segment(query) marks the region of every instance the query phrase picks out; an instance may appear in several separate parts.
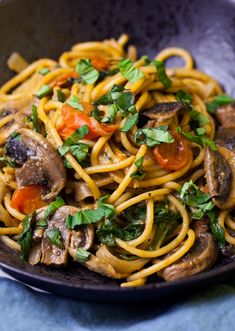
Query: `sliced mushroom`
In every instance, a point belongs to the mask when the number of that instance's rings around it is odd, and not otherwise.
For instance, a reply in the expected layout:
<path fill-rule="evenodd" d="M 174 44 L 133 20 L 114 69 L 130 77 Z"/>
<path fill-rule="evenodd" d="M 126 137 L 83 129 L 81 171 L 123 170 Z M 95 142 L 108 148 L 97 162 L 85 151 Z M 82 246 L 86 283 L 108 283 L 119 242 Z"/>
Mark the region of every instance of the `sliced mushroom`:
<path fill-rule="evenodd" d="M 164 125 L 169 124 L 170 122 L 173 118 L 179 111 L 185 107 L 183 103 L 181 102 L 165 102 L 163 103 L 158 103 L 157 105 L 150 109 L 141 113 L 141 117 L 143 115 L 149 118 L 150 120 L 147 125 L 149 127 Z"/>
<path fill-rule="evenodd" d="M 85 200 L 85 199 L 90 197 L 94 197 L 92 192 L 86 183 L 82 181 L 78 181 L 74 183 L 75 191 L 75 201 L 79 202 Z"/>
<path fill-rule="evenodd" d="M 217 244 L 215 242 L 211 233 L 208 232 L 208 228 L 206 224 L 202 221 L 196 221 L 194 230 L 195 228 L 196 239 L 194 244 L 187 254 L 183 257 L 177 262 L 167 267 L 159 272 L 159 275 L 167 281 L 171 281 L 184 278 L 198 273 L 205 270 L 209 269 L 215 262 L 217 258 L 218 250 Z"/>
<path fill-rule="evenodd" d="M 234 147 L 235 139 L 227 135 L 224 130 L 221 130 L 217 136 L 217 150 L 213 151 L 208 147 L 206 151 L 205 161 L 206 179 L 210 194 L 214 202 L 218 207 L 222 209 L 227 209 L 235 207 L 235 154 Z"/>
<path fill-rule="evenodd" d="M 15 160 L 17 164 L 21 167 L 16 170 L 16 179 L 18 186 L 26 186 L 36 184 L 45 185 L 48 189 L 49 192 L 41 197 L 45 200 L 52 199 L 63 189 L 66 179 L 66 174 L 63 163 L 57 152 L 49 142 L 41 135 L 31 130 L 25 129 L 18 130 L 19 136 L 13 137 L 9 137 L 6 144 L 6 154 L 10 157 Z"/>
<path fill-rule="evenodd" d="M 218 107 L 216 111 L 216 117 L 217 119 L 221 124 L 224 128 L 235 128 L 235 103 L 234 103 L 227 105 Z"/>
<path fill-rule="evenodd" d="M 69 251 L 75 252 L 76 255 L 77 248 L 81 247 L 85 249 L 90 249 L 93 243 L 94 239 L 94 228 L 90 225 L 86 226 L 82 226 L 76 231 L 72 231 L 66 227 L 66 218 L 69 214 L 73 214 L 77 211 L 80 211 L 77 208 L 69 206 L 63 206 L 58 209 L 50 219 L 48 223 L 48 227 L 44 232 L 41 244 L 42 256 L 41 262 L 47 265 L 66 265 L 68 260 L 68 255 Z M 64 248 L 62 249 L 57 246 L 53 244 L 47 236 L 47 232 L 55 227 L 60 231 Z M 37 215 L 37 221 L 44 215 L 44 211 L 43 211 Z"/>

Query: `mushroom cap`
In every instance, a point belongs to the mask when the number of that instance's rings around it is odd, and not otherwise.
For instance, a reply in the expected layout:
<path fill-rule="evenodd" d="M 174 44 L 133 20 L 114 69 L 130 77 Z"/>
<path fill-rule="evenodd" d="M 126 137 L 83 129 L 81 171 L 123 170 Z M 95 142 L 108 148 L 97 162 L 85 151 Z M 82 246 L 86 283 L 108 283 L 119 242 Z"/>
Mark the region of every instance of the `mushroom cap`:
<path fill-rule="evenodd" d="M 211 233 L 208 232 L 208 228 L 206 224 L 202 221 L 196 221 L 194 226 L 196 237 L 195 243 L 185 256 L 183 256 L 180 260 L 173 264 L 160 271 L 158 274 L 167 281 L 171 281 L 181 279 L 193 275 L 210 268 L 215 262 L 217 258 L 218 250 L 217 244 L 215 242 Z"/>
<path fill-rule="evenodd" d="M 49 192 L 41 197 L 45 200 L 53 199 L 64 187 L 66 180 L 66 172 L 62 161 L 59 155 L 52 145 L 40 134 L 28 129 L 21 129 L 17 131 L 20 135 L 20 139 L 17 137 L 9 137 L 6 144 L 7 155 L 14 159 L 21 167 L 16 170 L 16 179 L 18 186 L 26 186 L 36 184 L 44 185 L 48 188 Z"/>

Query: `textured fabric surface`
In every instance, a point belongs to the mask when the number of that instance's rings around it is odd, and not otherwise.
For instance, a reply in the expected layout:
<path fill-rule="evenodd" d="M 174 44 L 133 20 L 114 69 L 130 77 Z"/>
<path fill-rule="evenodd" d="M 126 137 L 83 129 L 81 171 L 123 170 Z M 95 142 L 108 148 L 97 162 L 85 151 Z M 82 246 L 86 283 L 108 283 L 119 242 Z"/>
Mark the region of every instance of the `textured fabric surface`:
<path fill-rule="evenodd" d="M 58 331 L 67 330 L 71 331 L 80 330 L 117 330 L 134 331 L 156 330 L 173 331 L 177 330 L 184 331 L 198 331 L 207 330 L 220 331 L 235 330 L 235 281 L 230 281 L 225 284 L 214 286 L 206 291 L 205 290 L 178 300 L 172 300 L 165 303 L 159 302 L 141 305 L 114 305 L 108 304 L 88 303 L 36 292 L 21 284 L 5 278 L 0 278 L 0 310 L 1 314 L 0 323 L 0 331 L 20 331 L 25 330 L 48 331 Z"/>

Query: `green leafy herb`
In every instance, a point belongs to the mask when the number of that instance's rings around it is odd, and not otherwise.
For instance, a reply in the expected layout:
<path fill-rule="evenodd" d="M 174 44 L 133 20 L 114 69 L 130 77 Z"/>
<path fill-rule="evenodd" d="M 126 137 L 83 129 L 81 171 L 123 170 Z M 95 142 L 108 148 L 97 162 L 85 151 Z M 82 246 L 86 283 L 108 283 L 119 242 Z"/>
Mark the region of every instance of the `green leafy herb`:
<path fill-rule="evenodd" d="M 114 85 L 108 93 L 100 98 L 95 103 L 96 106 L 101 105 L 110 105 L 109 112 L 108 116 L 101 121 L 104 122 L 113 122 L 114 119 L 118 111 L 125 117 L 132 113 L 132 114 L 136 112 L 136 110 L 134 104 L 135 100 L 134 96 L 131 92 L 125 91 L 123 86 L 119 85 Z"/>
<path fill-rule="evenodd" d="M 214 141 L 210 140 L 206 135 L 196 134 L 194 134 L 190 132 L 186 132 L 179 127 L 177 127 L 177 131 L 187 138 L 188 140 L 193 142 L 203 147 L 208 146 L 210 147 L 212 151 L 218 150 L 217 149 L 217 147 Z"/>
<path fill-rule="evenodd" d="M 37 226 L 42 227 L 47 227 L 48 223 L 47 222 L 50 217 L 54 214 L 56 210 L 65 205 L 65 204 L 64 200 L 60 197 L 57 197 L 54 201 L 50 203 L 46 210 L 45 209 L 44 216 L 38 221 L 37 222 Z"/>
<path fill-rule="evenodd" d="M 82 59 L 77 63 L 76 67 L 76 71 L 80 76 L 86 84 L 91 84 L 95 83 L 98 79 L 99 77 L 99 73 L 92 65 L 90 60 L 88 59 Z"/>
<path fill-rule="evenodd" d="M 72 99 L 67 101 L 67 104 L 79 111 L 83 110 L 84 109 L 82 105 L 82 104 L 79 103 L 79 101 L 78 97 L 74 95 L 73 97 L 72 95 Z"/>
<path fill-rule="evenodd" d="M 37 107 L 34 105 L 32 105 L 32 118 L 34 129 L 37 133 L 41 133 L 41 130 L 38 119 Z"/>
<path fill-rule="evenodd" d="M 23 230 L 19 237 L 18 243 L 20 244 L 21 248 L 20 256 L 22 260 L 27 261 L 28 259 L 31 247 L 33 235 L 33 228 L 35 224 L 36 213 L 35 212 L 31 214 L 26 216 L 23 220 Z"/>
<path fill-rule="evenodd" d="M 60 230 L 56 227 L 55 227 L 53 228 L 52 228 L 46 231 L 46 235 L 49 240 L 50 240 L 52 244 L 56 246 L 62 250 L 64 249 L 63 240 Z"/>
<path fill-rule="evenodd" d="M 89 150 L 89 145 L 82 143 L 78 143 L 78 144 L 70 146 L 70 149 L 73 155 L 78 161 L 80 164 L 86 158 Z"/>
<path fill-rule="evenodd" d="M 136 162 L 135 160 L 135 165 L 136 165 L 138 169 L 131 174 L 131 177 L 134 178 L 138 179 L 140 180 L 144 178 L 146 174 L 144 171 L 143 167 L 144 157 L 139 158 Z"/>
<path fill-rule="evenodd" d="M 68 138 L 64 141 L 63 146 L 68 146 L 73 145 L 79 142 L 83 137 L 89 133 L 89 130 L 87 125 L 84 125 L 79 128 Z"/>
<path fill-rule="evenodd" d="M 147 144 L 148 147 L 153 147 L 159 144 L 164 142 L 166 143 L 170 143 L 174 142 L 174 138 L 173 137 L 168 131 L 168 127 L 166 124 L 165 126 L 161 126 L 157 128 L 150 128 L 138 129 L 134 135 L 134 139 L 137 144 Z"/>
<path fill-rule="evenodd" d="M 127 132 L 132 129 L 132 127 L 138 123 L 139 114 L 137 113 L 129 117 L 126 121 L 124 125 L 120 130 L 122 132 Z"/>
<path fill-rule="evenodd" d="M 234 102 L 235 102 L 235 99 L 232 97 L 228 95 L 218 95 L 211 101 L 206 103 L 208 113 L 215 114 L 216 110 L 219 106 L 222 106 L 230 104 Z"/>
<path fill-rule="evenodd" d="M 17 165 L 15 161 L 8 157 L 3 157 L 5 156 L 1 157 L 0 158 L 0 162 L 2 162 L 6 164 L 8 166 L 12 168 L 15 168 Z"/>
<path fill-rule="evenodd" d="M 170 209 L 168 200 L 163 200 L 165 201 L 158 202 L 154 204 L 154 220 L 156 224 L 157 222 L 157 231 L 154 240 L 151 245 L 151 249 L 153 249 L 160 248 L 164 242 L 168 234 L 170 234 L 173 229 L 178 225 L 178 221 L 180 218 L 180 214 Z"/>
<path fill-rule="evenodd" d="M 110 246 L 115 246 L 115 238 L 119 238 L 123 240 L 127 241 L 135 239 L 140 236 L 143 231 L 144 227 L 144 222 L 139 220 L 131 220 L 129 224 L 121 228 L 115 221 L 110 220 L 106 220 L 100 224 L 97 229 L 96 233 L 101 243 Z"/>
<path fill-rule="evenodd" d="M 225 235 L 224 230 L 220 224 L 218 222 L 218 213 L 215 212 L 217 211 L 212 210 L 207 212 L 207 215 L 210 221 L 210 228 L 213 236 L 216 240 L 217 241 L 220 248 L 223 248 L 225 244 Z"/>
<path fill-rule="evenodd" d="M 116 115 L 119 110 L 119 108 L 115 102 L 114 104 L 113 104 L 109 106 L 109 110 L 108 115 L 104 117 L 101 121 L 103 123 L 113 123 L 115 119 L 115 117 Z"/>
<path fill-rule="evenodd" d="M 126 79 L 132 83 L 136 82 L 137 81 L 144 76 L 142 72 L 137 68 L 134 66 L 133 62 L 129 59 L 123 59 L 123 60 L 119 62 L 119 68 L 121 73 Z"/>
<path fill-rule="evenodd" d="M 43 97 L 47 96 L 52 93 L 52 88 L 48 85 L 43 85 L 36 95 L 39 99 L 43 98 Z"/>
<path fill-rule="evenodd" d="M 81 263 L 84 263 L 88 261 L 91 255 L 91 253 L 90 253 L 85 249 L 80 247 L 80 248 L 77 249 L 76 254 L 76 260 Z"/>
<path fill-rule="evenodd" d="M 195 219 L 200 219 L 205 215 L 206 215 L 208 211 L 211 211 L 214 207 L 215 206 L 211 199 L 210 195 L 202 192 L 196 184 L 195 184 L 191 181 L 189 181 L 184 184 L 180 192 L 180 197 L 186 206 L 190 207 L 192 214 L 192 218 Z"/>
<path fill-rule="evenodd" d="M 163 85 L 166 89 L 171 87 L 172 86 L 172 82 L 167 75 L 166 72 L 164 65 L 161 61 L 155 60 L 156 61 L 152 61 L 151 64 L 155 65 L 157 70 L 157 74 L 159 79 L 162 83 Z"/>
<path fill-rule="evenodd" d="M 108 197 L 106 196 L 102 197 L 98 200 L 98 208 L 97 208 L 93 210 L 86 209 L 88 210 L 82 210 L 77 212 L 73 215 L 68 215 L 66 219 L 66 224 L 69 229 L 73 229 L 77 226 L 85 224 L 89 224 L 96 223 L 103 219 L 104 218 L 111 218 L 113 217 L 115 213 L 115 209 L 112 205 L 108 204 L 105 204 L 103 201 Z"/>
<path fill-rule="evenodd" d="M 184 103 L 186 107 L 186 110 L 192 119 L 193 120 L 199 123 L 200 126 L 203 126 L 209 122 L 207 116 L 195 110 L 192 105 L 192 96 L 184 91 L 183 90 L 179 90 L 176 94 L 176 99 L 179 101 Z"/>
<path fill-rule="evenodd" d="M 196 131 L 197 135 L 202 136 L 206 133 L 206 129 L 203 127 L 199 127 L 201 128 L 197 128 Z"/>
<path fill-rule="evenodd" d="M 11 138 L 18 139 L 19 140 L 21 136 L 19 135 L 21 134 L 16 131 L 15 131 L 11 133 L 10 136 Z"/>
<path fill-rule="evenodd" d="M 43 68 L 39 70 L 39 74 L 44 75 L 48 74 L 50 71 L 48 68 Z"/>
<path fill-rule="evenodd" d="M 192 102 L 192 96 L 188 93 L 182 90 L 178 90 L 176 94 L 176 97 L 177 101 L 183 102 L 183 103 L 187 104 L 191 104 Z"/>
<path fill-rule="evenodd" d="M 101 116 L 102 112 L 98 109 L 99 108 L 95 106 L 94 110 L 91 112 L 90 116 L 93 117 L 99 122 L 101 121 Z"/>
<path fill-rule="evenodd" d="M 66 98 L 65 94 L 60 90 L 58 88 L 57 93 L 57 97 L 58 101 L 63 103 L 64 101 L 65 103 Z"/>

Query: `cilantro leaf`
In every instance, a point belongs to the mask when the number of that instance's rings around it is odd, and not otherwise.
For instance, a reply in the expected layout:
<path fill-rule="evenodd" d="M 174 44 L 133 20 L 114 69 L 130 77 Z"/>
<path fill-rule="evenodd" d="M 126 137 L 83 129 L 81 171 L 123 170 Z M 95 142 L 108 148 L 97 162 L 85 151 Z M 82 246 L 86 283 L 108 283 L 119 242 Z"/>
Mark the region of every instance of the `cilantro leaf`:
<path fill-rule="evenodd" d="M 210 228 L 213 236 L 216 240 L 220 248 L 223 248 L 225 244 L 225 235 L 223 227 L 218 223 L 218 213 L 217 213 L 213 210 L 207 212 L 207 215 L 210 221 Z"/>
<path fill-rule="evenodd" d="M 191 141 L 203 147 L 208 146 L 210 147 L 212 151 L 216 151 L 217 149 L 217 147 L 214 141 L 211 140 L 205 135 L 198 134 L 198 130 L 204 128 L 200 128 L 196 130 L 197 133 L 197 134 L 194 134 L 190 132 L 187 132 L 183 130 L 179 127 L 177 127 L 177 131 L 183 135 L 186 138 L 190 141 Z"/>
<path fill-rule="evenodd" d="M 21 248 L 20 256 L 23 261 L 27 261 L 28 259 L 31 247 L 33 235 L 33 228 L 35 224 L 36 214 L 35 212 L 31 214 L 26 216 L 23 220 L 22 225 L 23 223 L 23 230 L 19 237 L 18 243 L 20 244 Z"/>
<path fill-rule="evenodd" d="M 17 164 L 15 161 L 8 157 L 3 157 L 5 156 L 1 157 L 0 158 L 0 162 L 2 162 L 6 164 L 8 166 L 12 168 L 14 168 L 18 165 Z"/>
<path fill-rule="evenodd" d="M 150 128 L 138 129 L 135 134 L 134 137 L 134 141 L 138 144 L 147 144 L 148 147 L 153 147 L 159 144 L 164 142 L 166 143 L 170 143 L 174 142 L 174 138 L 173 137 L 168 131 L 168 127 L 166 124 L 165 126 L 161 126 L 157 128 Z"/>
<path fill-rule="evenodd" d="M 139 70 L 139 69 L 134 66 L 132 61 L 131 60 L 126 58 L 119 62 L 119 68 L 122 75 L 123 76 L 129 81 L 132 83 L 133 83 L 137 81 L 145 75 Z"/>
<path fill-rule="evenodd" d="M 58 197 L 52 202 L 51 202 L 45 211 L 43 217 L 39 220 L 37 222 L 37 226 L 42 227 L 47 227 L 48 223 L 47 222 L 50 217 L 54 214 L 56 210 L 65 205 L 65 204 L 64 200 L 60 197 Z"/>
<path fill-rule="evenodd" d="M 79 101 L 78 97 L 74 95 L 71 100 L 68 100 L 67 103 L 69 105 L 73 108 L 75 108 L 75 109 L 80 111 L 84 109 L 82 105 L 82 104 L 79 103 Z"/>
<path fill-rule="evenodd" d="M 159 79 L 162 83 L 165 88 L 167 89 L 171 87 L 172 86 L 172 82 L 167 75 L 166 72 L 163 62 L 156 60 L 154 61 L 152 61 L 151 64 L 155 65 L 157 70 L 157 74 Z"/>
<path fill-rule="evenodd" d="M 195 184 L 190 180 L 190 181 L 185 183 L 182 188 L 180 192 L 180 197 L 186 206 L 190 207 L 192 214 L 192 218 L 195 219 L 201 219 L 208 211 L 212 210 L 215 206 L 211 199 L 210 195 L 202 192 L 196 184 Z"/>
<path fill-rule="evenodd" d="M 50 71 L 48 68 L 43 68 L 39 70 L 39 74 L 44 75 L 48 74 Z"/>
<path fill-rule="evenodd" d="M 64 101 L 65 103 L 66 98 L 65 94 L 60 90 L 57 90 L 57 97 L 58 101 L 63 103 Z"/>
<path fill-rule="evenodd" d="M 76 67 L 76 71 L 81 77 L 86 84 L 91 84 L 95 83 L 98 79 L 99 77 L 99 73 L 92 65 L 90 59 L 82 59 L 77 63 Z"/>
<path fill-rule="evenodd" d="M 216 110 L 219 106 L 222 106 L 230 104 L 234 102 L 235 102 L 235 99 L 232 97 L 228 95 L 218 95 L 211 101 L 206 103 L 208 113 L 215 114 Z"/>
<path fill-rule="evenodd" d="M 146 174 L 144 171 L 143 167 L 144 157 L 140 157 L 139 159 L 135 161 L 135 165 L 136 165 L 138 169 L 131 174 L 131 177 L 134 178 L 138 179 L 140 180 L 144 178 Z"/>
<path fill-rule="evenodd" d="M 97 208 L 93 210 L 88 209 L 79 211 L 77 212 L 73 215 L 68 215 L 66 219 L 66 224 L 69 229 L 73 229 L 77 226 L 85 224 L 89 224 L 96 223 L 100 221 L 104 218 L 111 218 L 113 217 L 115 213 L 115 209 L 112 205 L 108 204 L 105 204 L 103 201 L 108 198 L 105 196 L 101 197 L 98 201 L 98 208 Z"/>
<path fill-rule="evenodd" d="M 38 119 L 37 107 L 34 105 L 32 105 L 32 118 L 34 129 L 37 133 L 41 133 L 41 130 Z"/>
<path fill-rule="evenodd" d="M 139 115 L 140 114 L 136 113 L 135 114 L 129 117 L 126 121 L 124 125 L 120 130 L 122 132 L 129 132 L 127 131 L 131 130 L 132 127 L 138 123 Z"/>
<path fill-rule="evenodd" d="M 79 263 L 84 263 L 88 261 L 91 255 L 91 253 L 90 253 L 85 249 L 81 247 L 79 247 L 76 252 L 76 261 L 81 262 Z"/>
<path fill-rule="evenodd" d="M 64 141 L 63 146 L 69 146 L 75 144 L 80 140 L 86 135 L 89 133 L 89 130 L 87 125 L 84 125 L 79 128 L 68 138 Z"/>
<path fill-rule="evenodd" d="M 62 250 L 64 249 L 63 240 L 60 230 L 56 227 L 53 228 L 46 231 L 46 233 L 47 238 L 48 238 L 52 244 L 58 247 Z"/>
<path fill-rule="evenodd" d="M 36 96 L 40 99 L 46 96 L 47 96 L 52 93 L 52 88 L 48 85 L 44 84 L 46 85 L 43 85 L 39 91 L 37 92 Z"/>

